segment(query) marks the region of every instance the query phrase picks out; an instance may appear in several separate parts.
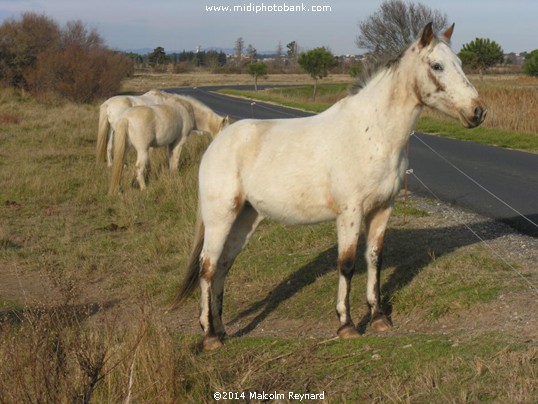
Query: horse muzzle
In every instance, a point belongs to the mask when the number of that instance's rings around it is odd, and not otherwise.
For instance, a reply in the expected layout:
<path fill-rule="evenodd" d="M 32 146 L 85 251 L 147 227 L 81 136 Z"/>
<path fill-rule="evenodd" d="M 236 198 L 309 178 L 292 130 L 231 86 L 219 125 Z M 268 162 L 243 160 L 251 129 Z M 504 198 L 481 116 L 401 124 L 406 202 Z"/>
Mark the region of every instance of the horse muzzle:
<path fill-rule="evenodd" d="M 470 116 L 461 112 L 461 119 L 463 124 L 468 128 L 474 128 L 480 125 L 484 121 L 487 114 L 487 110 L 484 104 L 480 101 L 478 101 Z"/>

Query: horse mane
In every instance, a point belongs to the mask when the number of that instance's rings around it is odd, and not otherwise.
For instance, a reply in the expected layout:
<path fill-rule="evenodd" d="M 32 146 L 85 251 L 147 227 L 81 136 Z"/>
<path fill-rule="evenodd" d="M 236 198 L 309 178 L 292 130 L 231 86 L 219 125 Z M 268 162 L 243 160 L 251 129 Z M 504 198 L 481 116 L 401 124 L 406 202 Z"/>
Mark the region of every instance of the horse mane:
<path fill-rule="evenodd" d="M 363 64 L 363 68 L 359 74 L 356 81 L 349 89 L 349 94 L 352 95 L 356 94 L 362 90 L 377 74 L 384 70 L 395 69 L 398 65 L 406 49 L 400 53 L 396 58 L 389 55 L 369 55 Z"/>
<path fill-rule="evenodd" d="M 406 46 L 394 57 L 394 54 L 372 54 L 368 55 L 365 62 L 363 62 L 363 68 L 354 84 L 350 87 L 349 92 L 350 95 L 355 95 L 367 85 L 376 75 L 382 71 L 396 68 L 406 51 L 411 47 L 414 41 Z M 450 46 L 450 42 L 443 37 L 435 35 L 433 39 L 434 43 L 442 42 Z"/>

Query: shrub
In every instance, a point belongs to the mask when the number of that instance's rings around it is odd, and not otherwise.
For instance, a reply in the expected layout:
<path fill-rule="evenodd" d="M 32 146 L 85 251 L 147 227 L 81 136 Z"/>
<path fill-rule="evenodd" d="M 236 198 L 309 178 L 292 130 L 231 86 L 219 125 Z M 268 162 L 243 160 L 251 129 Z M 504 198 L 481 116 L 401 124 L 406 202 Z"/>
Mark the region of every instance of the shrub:
<path fill-rule="evenodd" d="M 528 54 L 526 57 L 524 64 L 524 70 L 527 75 L 531 76 L 538 77 L 538 49 L 536 49 Z"/>
<path fill-rule="evenodd" d="M 27 90 L 36 95 L 53 92 L 75 102 L 90 102 L 96 99 L 109 97 L 119 90 L 122 79 L 133 73 L 133 62 L 123 55 L 107 48 L 98 33 L 92 30 L 88 31 L 81 21 L 70 22 L 62 29 L 48 17 L 26 12 L 19 21 L 11 20 L 0 26 L 0 53 L 2 62 L 0 64 L 0 79 L 7 85 Z"/>

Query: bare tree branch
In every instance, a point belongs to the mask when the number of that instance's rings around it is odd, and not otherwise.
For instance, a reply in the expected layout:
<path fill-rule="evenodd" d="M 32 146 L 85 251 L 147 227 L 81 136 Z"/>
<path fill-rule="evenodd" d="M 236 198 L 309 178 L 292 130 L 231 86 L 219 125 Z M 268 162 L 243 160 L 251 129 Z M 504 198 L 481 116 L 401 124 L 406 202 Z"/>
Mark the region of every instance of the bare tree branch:
<path fill-rule="evenodd" d="M 359 23 L 359 34 L 356 39 L 356 45 L 362 49 L 366 49 L 377 57 L 395 57 L 415 39 L 427 23 L 433 22 L 434 31 L 439 31 L 448 25 L 447 15 L 437 10 L 432 9 L 427 6 L 420 3 L 413 3 L 400 0 L 385 0 L 374 14 L 370 15 L 367 19 Z"/>

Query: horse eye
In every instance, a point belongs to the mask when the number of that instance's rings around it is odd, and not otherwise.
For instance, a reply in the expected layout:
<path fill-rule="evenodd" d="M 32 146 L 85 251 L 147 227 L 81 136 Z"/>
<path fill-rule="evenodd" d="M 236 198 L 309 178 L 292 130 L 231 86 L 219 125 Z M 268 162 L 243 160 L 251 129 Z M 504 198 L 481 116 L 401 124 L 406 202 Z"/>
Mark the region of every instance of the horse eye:
<path fill-rule="evenodd" d="M 442 65 L 438 63 L 435 63 L 431 65 L 431 68 L 435 71 L 436 71 L 440 72 L 444 70 L 443 66 Z"/>

